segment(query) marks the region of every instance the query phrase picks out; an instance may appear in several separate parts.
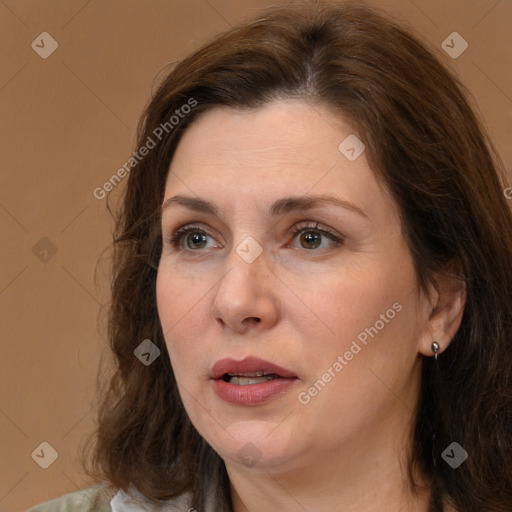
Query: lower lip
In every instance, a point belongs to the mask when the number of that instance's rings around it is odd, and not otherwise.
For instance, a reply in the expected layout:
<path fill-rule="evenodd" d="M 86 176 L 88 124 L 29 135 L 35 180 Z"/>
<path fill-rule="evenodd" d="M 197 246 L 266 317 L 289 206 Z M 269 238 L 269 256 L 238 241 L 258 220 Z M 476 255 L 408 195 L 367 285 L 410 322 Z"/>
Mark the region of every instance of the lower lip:
<path fill-rule="evenodd" d="M 262 404 L 287 392 L 299 380 L 296 378 L 278 378 L 264 383 L 243 385 L 230 384 L 222 379 L 212 380 L 213 384 L 214 390 L 218 397 L 227 402 L 232 404 L 246 406 L 254 406 Z"/>

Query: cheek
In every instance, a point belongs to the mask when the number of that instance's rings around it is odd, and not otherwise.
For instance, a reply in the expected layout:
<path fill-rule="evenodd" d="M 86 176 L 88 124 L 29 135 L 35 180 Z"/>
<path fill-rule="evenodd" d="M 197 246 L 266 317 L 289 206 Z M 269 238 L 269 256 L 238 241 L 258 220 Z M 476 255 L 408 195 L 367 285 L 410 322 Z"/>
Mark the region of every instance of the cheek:
<path fill-rule="evenodd" d="M 208 291 L 208 288 L 198 280 L 176 269 L 172 263 L 163 261 L 160 265 L 157 273 L 156 286 L 156 293 L 158 313 L 164 332 L 173 332 L 179 328 L 182 328 L 182 324 L 186 323 L 189 327 L 193 327 L 192 319 L 196 316 L 193 309 L 202 307 L 200 301 Z"/>
<path fill-rule="evenodd" d="M 345 356 L 350 373 L 357 372 L 367 374 L 370 368 L 381 369 L 386 374 L 413 363 L 416 356 L 416 339 L 419 331 L 420 321 L 414 300 L 416 288 L 412 262 L 406 256 L 370 261 L 356 269 L 347 269 L 342 273 L 334 273 L 334 278 L 318 281 L 317 292 L 303 297 L 315 314 L 316 322 L 311 324 L 311 315 L 295 317 L 297 329 L 306 333 L 306 338 L 316 341 L 305 346 L 305 356 L 316 373 L 308 376 L 317 379 L 337 361 L 338 356 Z M 321 330 L 313 329 L 314 324 Z"/>
<path fill-rule="evenodd" d="M 357 292 L 349 293 L 349 289 L 331 299 L 344 308 L 342 312 L 333 307 L 326 308 L 331 316 L 330 323 L 336 334 L 324 339 L 317 337 L 317 346 L 307 348 L 304 358 L 308 366 L 299 399 L 303 422 L 302 426 L 305 430 L 318 428 L 315 418 L 324 415 L 327 410 L 329 421 L 321 427 L 325 438 L 334 437 L 364 429 L 369 422 L 376 421 L 398 402 L 412 407 L 416 391 L 411 375 L 417 361 L 417 352 L 415 340 L 417 332 L 416 307 L 405 290 L 394 289 L 388 281 L 374 282 L 378 287 L 358 288 Z"/>
<path fill-rule="evenodd" d="M 192 321 L 193 315 L 193 305 L 195 301 L 195 291 L 197 289 L 185 280 L 166 270 L 165 266 L 159 268 L 156 284 L 156 294 L 158 314 L 163 333 L 171 360 L 173 362 L 181 359 L 182 355 L 186 355 L 176 340 L 183 340 L 183 329 L 187 327 L 190 336 L 190 327 L 194 325 Z"/>
<path fill-rule="evenodd" d="M 373 326 L 377 321 L 382 322 L 379 315 L 384 315 L 386 319 L 395 316 L 394 303 L 403 299 L 407 286 L 399 280 L 388 269 L 369 266 L 365 269 L 358 269 L 357 273 L 348 271 L 325 282 L 324 293 L 316 294 L 311 297 L 319 316 L 329 330 L 330 338 L 336 338 L 340 340 L 350 341 L 366 328 Z"/>

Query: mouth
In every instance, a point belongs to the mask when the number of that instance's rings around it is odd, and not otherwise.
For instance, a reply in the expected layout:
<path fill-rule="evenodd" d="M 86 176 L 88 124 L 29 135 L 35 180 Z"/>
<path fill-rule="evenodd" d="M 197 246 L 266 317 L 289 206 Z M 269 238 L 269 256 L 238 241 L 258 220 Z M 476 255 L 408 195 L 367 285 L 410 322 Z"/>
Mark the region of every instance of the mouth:
<path fill-rule="evenodd" d="M 279 378 L 284 378 L 279 375 L 274 373 L 266 373 L 262 371 L 259 371 L 254 373 L 247 372 L 242 374 L 225 373 L 222 377 L 222 379 L 230 384 L 239 385 L 246 385 L 259 384 L 263 383 Z"/>
<path fill-rule="evenodd" d="M 299 377 L 293 372 L 271 362 L 252 357 L 248 357 L 240 361 L 228 358 L 217 361 L 210 372 L 213 388 L 218 397 L 232 405 L 247 406 L 254 406 L 259 405 L 285 394 L 299 381 Z"/>
<path fill-rule="evenodd" d="M 248 357 L 239 361 L 228 358 L 217 361 L 213 367 L 210 373 L 211 378 L 215 380 L 221 379 L 231 384 L 242 385 L 261 384 L 276 379 L 299 379 L 295 373 L 276 364 L 265 360 L 253 357 Z"/>

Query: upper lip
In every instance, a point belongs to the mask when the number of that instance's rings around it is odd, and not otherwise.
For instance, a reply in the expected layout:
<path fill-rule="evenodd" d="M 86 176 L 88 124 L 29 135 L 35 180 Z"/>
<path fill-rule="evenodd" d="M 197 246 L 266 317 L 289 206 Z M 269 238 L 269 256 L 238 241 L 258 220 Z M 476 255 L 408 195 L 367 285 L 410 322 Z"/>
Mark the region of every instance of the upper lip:
<path fill-rule="evenodd" d="M 238 375 L 244 373 L 250 373 L 262 371 L 266 374 L 270 374 L 273 373 L 285 378 L 298 378 L 295 373 L 276 364 L 256 357 L 247 357 L 239 361 L 229 358 L 225 358 L 217 361 L 212 368 L 210 373 L 211 379 L 220 379 L 227 373 Z"/>

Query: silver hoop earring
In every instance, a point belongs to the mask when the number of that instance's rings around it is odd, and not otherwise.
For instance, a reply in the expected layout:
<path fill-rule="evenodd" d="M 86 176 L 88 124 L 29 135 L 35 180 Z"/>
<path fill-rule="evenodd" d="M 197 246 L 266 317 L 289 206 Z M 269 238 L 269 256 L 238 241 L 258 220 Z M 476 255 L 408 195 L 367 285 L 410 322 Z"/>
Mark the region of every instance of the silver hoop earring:
<path fill-rule="evenodd" d="M 434 354 L 435 359 L 437 360 L 438 353 L 439 349 L 440 348 L 438 343 L 435 341 L 434 341 L 431 346 L 431 348 Z"/>

